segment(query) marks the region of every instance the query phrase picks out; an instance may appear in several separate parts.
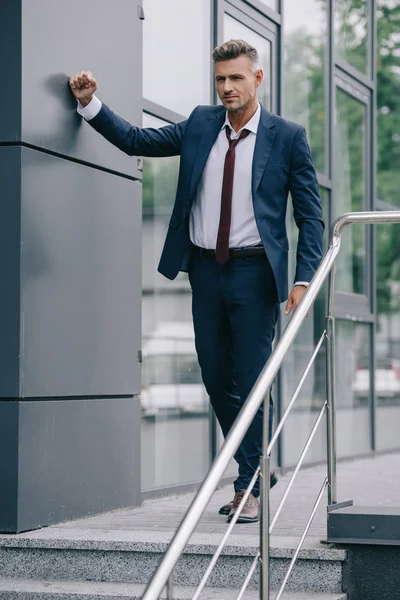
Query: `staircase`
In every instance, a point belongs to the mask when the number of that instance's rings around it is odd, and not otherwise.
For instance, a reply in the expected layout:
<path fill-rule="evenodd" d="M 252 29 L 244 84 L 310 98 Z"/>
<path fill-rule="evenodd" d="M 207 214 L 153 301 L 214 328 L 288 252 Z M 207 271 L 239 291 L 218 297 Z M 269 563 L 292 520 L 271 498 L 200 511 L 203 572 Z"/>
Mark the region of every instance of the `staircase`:
<path fill-rule="evenodd" d="M 113 600 L 140 600 L 145 587 L 134 584 L 87 583 L 75 582 L 64 583 L 58 581 L 50 584 L 46 582 L 38 582 L 20 581 L 11 586 L 9 582 L 0 580 L 0 600 Z M 286 592 L 283 597 L 284 600 L 344 600 L 348 597 L 344 594 L 302 593 Z M 238 590 L 227 589 L 219 590 L 211 590 L 206 588 L 202 596 L 203 600 L 233 600 L 237 598 Z M 174 600 L 191 600 L 194 589 L 187 587 L 177 587 L 174 596 Z M 243 595 L 243 600 L 259 600 L 257 592 L 249 590 Z M 159 600 L 164 600 L 168 597 L 163 593 Z M 274 600 L 274 594 L 271 599 Z"/>
<path fill-rule="evenodd" d="M 40 531 L 14 536 L 0 536 L 0 600 L 139 600 L 149 579 L 165 551 L 172 532 L 161 531 L 127 531 L 75 528 L 51 527 Z M 346 558 L 346 552 L 320 543 L 317 537 L 307 542 L 300 555 L 282 600 L 344 600 L 348 597 L 342 591 L 342 566 Z M 204 600 L 232 600 L 236 598 L 258 548 L 254 535 L 232 535 L 201 597 Z M 220 533 L 195 533 L 180 559 L 174 572 L 174 600 L 190 600 L 220 540 Z M 271 588 L 276 590 L 285 573 L 298 538 L 273 538 L 271 546 Z M 258 576 L 256 572 L 243 600 L 259 600 Z M 113 513 L 114 521 L 118 518 L 118 513 Z M 249 534 L 255 528 L 250 526 Z M 272 591 L 272 600 L 276 597 Z"/>

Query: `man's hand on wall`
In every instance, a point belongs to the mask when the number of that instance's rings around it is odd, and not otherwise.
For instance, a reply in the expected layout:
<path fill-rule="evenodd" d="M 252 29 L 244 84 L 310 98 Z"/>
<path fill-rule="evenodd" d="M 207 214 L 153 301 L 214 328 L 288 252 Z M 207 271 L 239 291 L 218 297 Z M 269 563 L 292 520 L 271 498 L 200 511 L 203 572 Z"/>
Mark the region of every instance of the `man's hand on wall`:
<path fill-rule="evenodd" d="M 291 311 L 295 312 L 299 304 L 307 289 L 307 286 L 300 285 L 296 285 L 290 292 L 285 310 L 285 315 L 288 315 Z M 310 314 L 308 312 L 307 316 Z"/>
<path fill-rule="evenodd" d="M 80 102 L 82 106 L 86 106 L 92 101 L 93 95 L 97 89 L 97 84 L 96 80 L 93 75 L 90 71 L 82 71 L 70 78 L 69 83 L 72 92 L 76 99 Z"/>

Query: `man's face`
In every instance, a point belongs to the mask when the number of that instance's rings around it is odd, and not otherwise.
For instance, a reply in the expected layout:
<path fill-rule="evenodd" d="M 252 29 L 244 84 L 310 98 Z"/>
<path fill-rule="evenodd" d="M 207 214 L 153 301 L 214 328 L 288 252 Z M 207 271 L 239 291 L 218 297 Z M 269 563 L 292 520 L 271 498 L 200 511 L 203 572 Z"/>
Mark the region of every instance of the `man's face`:
<path fill-rule="evenodd" d="M 261 69 L 254 71 L 254 64 L 244 55 L 231 60 L 221 61 L 216 62 L 214 67 L 215 71 L 216 86 L 219 97 L 227 110 L 234 112 L 250 104 L 257 94 L 257 90 L 263 78 L 263 73 Z"/>

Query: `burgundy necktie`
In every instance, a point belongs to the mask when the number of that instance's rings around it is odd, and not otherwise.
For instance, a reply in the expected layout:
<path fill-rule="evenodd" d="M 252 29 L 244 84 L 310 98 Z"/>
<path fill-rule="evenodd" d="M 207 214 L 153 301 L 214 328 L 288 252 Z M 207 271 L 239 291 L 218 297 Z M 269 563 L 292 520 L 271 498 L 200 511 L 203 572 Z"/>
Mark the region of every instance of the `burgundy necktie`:
<path fill-rule="evenodd" d="M 226 129 L 226 133 L 229 144 L 229 148 L 226 154 L 224 166 L 224 170 L 222 188 L 221 205 L 220 218 L 216 249 L 216 259 L 218 263 L 222 265 L 226 263 L 229 258 L 229 242 L 231 221 L 233 184 L 235 160 L 235 148 L 239 141 L 249 135 L 250 131 L 245 129 L 243 130 L 238 138 L 231 140 L 231 129 L 227 124 Z"/>

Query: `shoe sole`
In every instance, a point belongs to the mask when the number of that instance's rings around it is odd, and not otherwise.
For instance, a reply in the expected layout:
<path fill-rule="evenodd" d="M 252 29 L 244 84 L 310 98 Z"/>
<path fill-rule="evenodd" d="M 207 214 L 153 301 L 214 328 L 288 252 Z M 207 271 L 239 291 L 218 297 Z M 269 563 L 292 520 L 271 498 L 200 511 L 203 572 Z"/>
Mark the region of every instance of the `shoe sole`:
<path fill-rule="evenodd" d="M 259 517 L 258 516 L 253 518 L 247 517 L 239 517 L 236 523 L 254 523 L 259 521 Z M 228 518 L 227 521 L 229 524 L 232 519 L 232 517 L 230 518 Z"/>
<path fill-rule="evenodd" d="M 270 489 L 272 489 L 278 482 L 278 478 L 276 474 L 274 473 L 270 479 Z M 227 508 L 221 507 L 218 512 L 219 514 L 224 515 L 229 515 L 231 508 L 232 507 Z M 241 522 L 239 517 L 239 520 L 236 522 Z"/>

